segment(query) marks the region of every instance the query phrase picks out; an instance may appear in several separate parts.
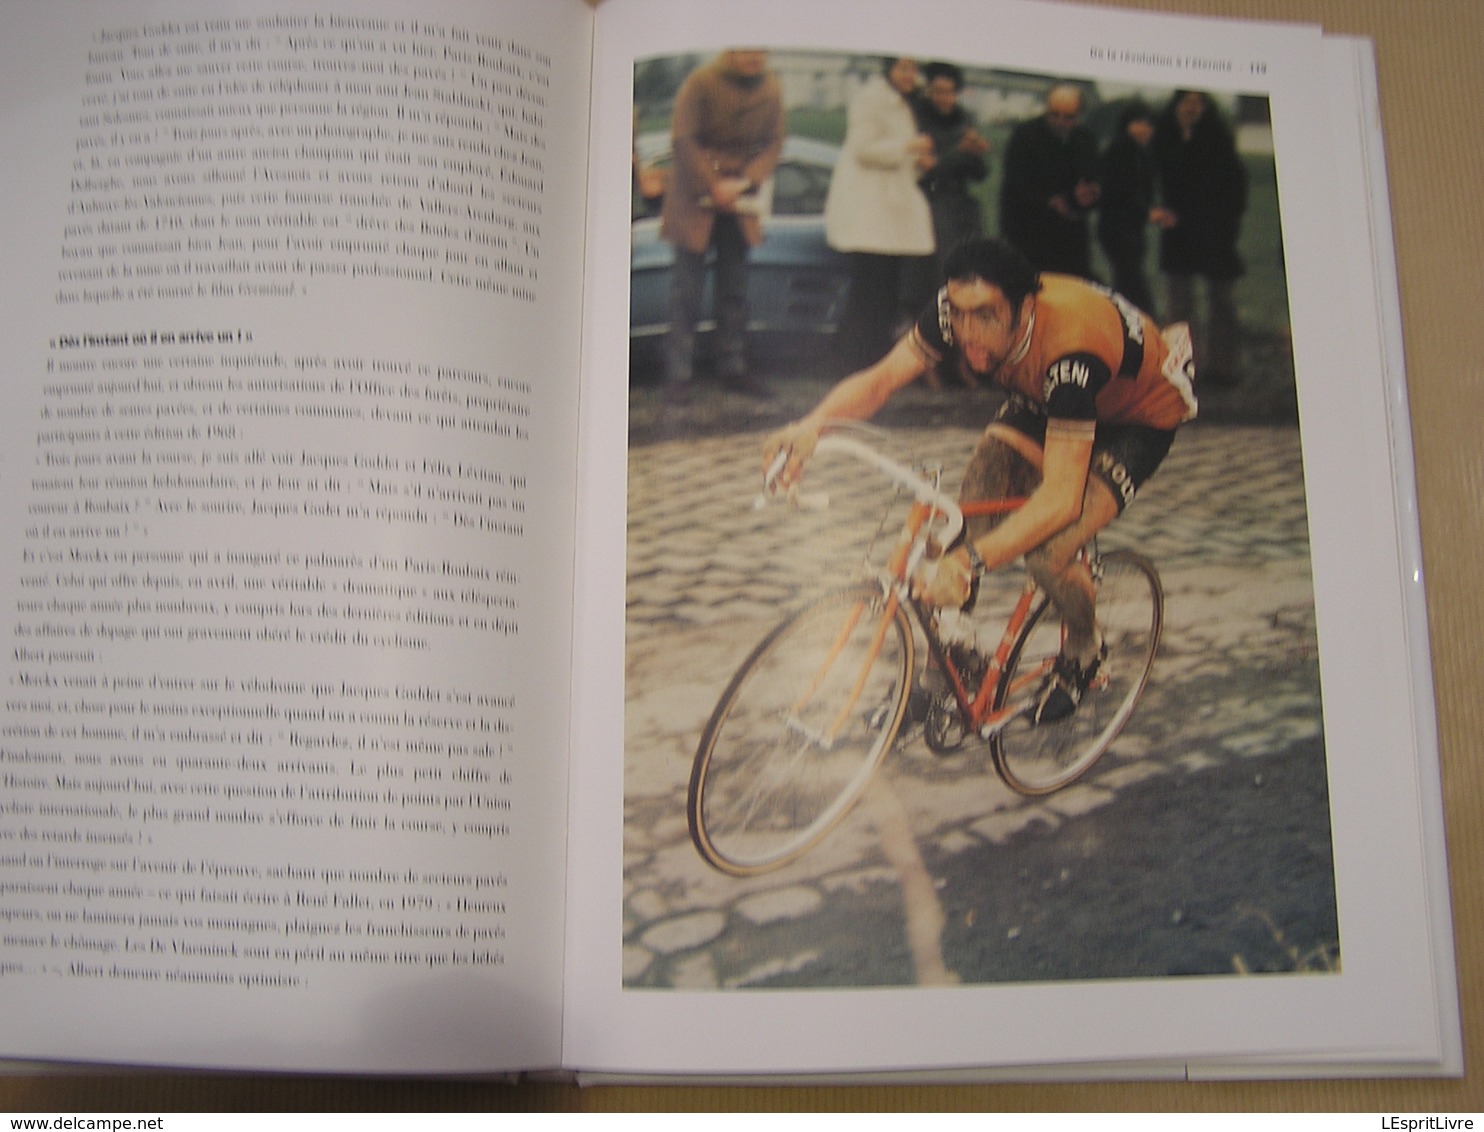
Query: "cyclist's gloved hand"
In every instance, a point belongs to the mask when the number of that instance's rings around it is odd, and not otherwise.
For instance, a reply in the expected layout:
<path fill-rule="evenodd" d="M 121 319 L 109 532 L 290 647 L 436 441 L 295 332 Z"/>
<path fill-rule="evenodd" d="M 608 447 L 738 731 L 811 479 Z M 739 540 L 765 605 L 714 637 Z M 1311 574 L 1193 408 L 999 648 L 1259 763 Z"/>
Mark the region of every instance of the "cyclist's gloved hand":
<path fill-rule="evenodd" d="M 764 442 L 762 465 L 764 477 L 768 475 L 781 453 L 785 455 L 785 462 L 769 486 L 773 490 L 786 490 L 797 485 L 802 477 L 803 465 L 813 453 L 819 438 L 819 431 L 816 427 L 796 421 L 774 432 Z"/>
<path fill-rule="evenodd" d="M 962 607 L 969 600 L 973 579 L 973 572 L 966 552 L 960 548 L 945 554 L 934 561 L 924 562 L 913 581 L 913 593 L 917 598 L 937 607 L 950 608 Z"/>

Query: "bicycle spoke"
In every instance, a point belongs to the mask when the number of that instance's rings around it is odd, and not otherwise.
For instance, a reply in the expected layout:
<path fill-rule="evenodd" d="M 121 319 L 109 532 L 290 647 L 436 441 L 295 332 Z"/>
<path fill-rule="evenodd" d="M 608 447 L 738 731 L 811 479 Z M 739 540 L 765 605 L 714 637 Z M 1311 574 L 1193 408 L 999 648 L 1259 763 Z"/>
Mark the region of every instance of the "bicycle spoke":
<path fill-rule="evenodd" d="M 1102 558 L 1097 600 L 1097 622 L 1108 653 L 1074 713 L 1057 722 L 1035 723 L 1030 713 L 1011 714 L 992 739 L 996 764 L 1008 784 L 1025 794 L 1043 794 L 1067 785 L 1085 773 L 1107 749 L 1128 720 L 1148 678 L 1162 627 L 1163 593 L 1152 565 L 1137 555 L 1117 551 Z M 1042 679 L 1031 674 L 1048 672 L 1064 637 L 1054 608 L 1049 606 L 1023 632 L 1002 682 L 997 704 L 1005 707 L 1021 694 L 1034 697 Z"/>
<path fill-rule="evenodd" d="M 814 844 L 855 803 L 895 735 L 904 708 L 913 658 L 912 635 L 905 613 L 883 598 L 877 587 L 860 586 L 821 599 L 777 627 L 742 665 L 707 726 L 693 768 L 688 813 L 694 843 L 709 862 L 725 871 L 744 875 L 780 865 Z"/>

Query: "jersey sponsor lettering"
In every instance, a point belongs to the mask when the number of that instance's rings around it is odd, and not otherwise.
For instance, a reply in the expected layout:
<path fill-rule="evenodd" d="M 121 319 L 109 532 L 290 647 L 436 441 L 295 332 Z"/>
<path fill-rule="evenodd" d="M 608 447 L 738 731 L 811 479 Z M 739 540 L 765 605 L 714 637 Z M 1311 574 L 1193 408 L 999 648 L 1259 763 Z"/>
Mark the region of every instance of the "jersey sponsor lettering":
<path fill-rule="evenodd" d="M 1065 385 L 1074 385 L 1086 390 L 1090 386 L 1091 371 L 1086 361 L 1073 358 L 1068 358 L 1055 363 L 1048 370 L 1045 386 L 1048 402 L 1057 389 Z"/>
<path fill-rule="evenodd" d="M 1120 511 L 1133 500 L 1136 490 L 1136 486 L 1126 467 L 1111 453 L 1105 450 L 1094 454 L 1093 471 L 1114 488 L 1120 498 Z"/>
<path fill-rule="evenodd" d="M 1090 284 L 1091 288 L 1106 296 L 1117 312 L 1123 325 L 1124 349 L 1123 358 L 1118 371 L 1118 377 L 1126 379 L 1135 379 L 1143 365 L 1145 336 L 1144 314 L 1123 296 L 1102 284 Z"/>
<path fill-rule="evenodd" d="M 946 284 L 937 293 L 936 302 L 939 336 L 944 348 L 953 348 L 954 340 L 951 321 L 951 304 L 949 300 Z"/>
<path fill-rule="evenodd" d="M 1101 358 L 1089 353 L 1077 353 L 1055 360 L 1047 369 L 1043 382 L 1043 398 L 1049 416 L 1077 419 L 1096 419 L 1095 396 L 1110 377 L 1108 365 Z"/>

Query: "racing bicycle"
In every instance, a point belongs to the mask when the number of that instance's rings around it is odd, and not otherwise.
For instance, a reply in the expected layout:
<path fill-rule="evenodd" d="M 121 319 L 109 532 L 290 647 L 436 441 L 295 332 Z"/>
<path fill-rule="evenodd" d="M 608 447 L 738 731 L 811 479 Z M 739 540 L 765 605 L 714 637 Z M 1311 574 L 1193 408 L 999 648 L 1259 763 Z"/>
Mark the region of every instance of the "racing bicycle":
<path fill-rule="evenodd" d="M 1074 713 L 1056 722 L 1033 722 L 1033 705 L 1061 647 L 1065 627 L 1045 593 L 1029 577 L 1012 604 L 996 644 L 982 652 L 950 630 L 953 617 L 911 596 L 911 580 L 922 561 L 955 544 L 967 515 L 1005 513 L 1025 503 L 1023 498 L 976 502 L 963 506 L 940 489 L 941 472 L 923 474 L 882 454 L 860 437 L 832 432 L 819 440 L 814 459 L 835 454 L 854 458 L 880 473 L 911 498 L 906 520 L 888 561 L 852 583 L 817 597 L 784 618 L 750 651 L 722 693 L 703 731 L 693 763 L 687 802 L 689 833 L 702 858 L 722 872 L 744 877 L 784 866 L 820 842 L 857 804 L 912 711 L 932 752 L 951 756 L 972 736 L 987 742 L 998 776 L 1020 795 L 1039 796 L 1061 789 L 1086 774 L 1124 729 L 1147 684 L 1163 628 L 1163 591 L 1157 570 L 1145 556 L 1123 549 L 1100 552 L 1095 539 L 1079 555 L 1096 588 L 1096 614 L 1107 655 Z M 919 641 L 924 649 L 923 676 L 918 678 Z"/>

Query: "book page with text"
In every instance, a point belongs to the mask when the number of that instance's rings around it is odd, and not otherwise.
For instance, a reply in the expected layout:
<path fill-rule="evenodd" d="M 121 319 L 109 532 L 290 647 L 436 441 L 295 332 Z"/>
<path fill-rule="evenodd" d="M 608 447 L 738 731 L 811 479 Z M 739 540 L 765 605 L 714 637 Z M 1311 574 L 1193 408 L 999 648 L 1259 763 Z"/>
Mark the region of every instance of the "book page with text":
<path fill-rule="evenodd" d="M 1407 656 L 1419 604 L 1392 455 L 1390 404 L 1403 393 L 1375 338 L 1395 279 L 1378 275 L 1363 216 L 1386 203 L 1352 141 L 1374 110 L 1358 68 L 1335 67 L 1319 28 L 1200 20 L 1071 4 L 998 2 L 693 5 L 676 0 L 610 0 L 597 10 L 579 538 L 566 1056 L 570 1065 L 619 1073 L 804 1074 L 991 1068 L 1007 1075 L 1311 1071 L 1350 1062 L 1377 1071 L 1458 1072 L 1443 878 L 1431 733 L 1429 690 L 1376 659 Z M 1237 297 L 1245 330 L 1244 375 L 1222 373 L 1199 330 L 1194 382 L 1201 409 L 1099 544 L 1147 556 L 1162 577 L 1163 633 L 1144 695 L 1102 759 L 1065 790 L 1012 790 L 990 741 L 964 736 L 909 697 L 945 686 L 943 660 L 925 656 L 925 617 L 899 634 L 877 578 L 901 525 L 888 484 L 860 465 L 813 457 L 796 507 L 763 505 L 759 474 L 765 436 L 818 404 L 854 344 L 817 326 L 783 322 L 805 344 L 781 362 L 746 340 L 773 401 L 744 400 L 700 359 L 685 396 L 668 397 L 662 294 L 664 228 L 616 190 L 626 165 L 666 168 L 683 84 L 727 50 L 763 51 L 782 93 L 788 132 L 748 291 L 755 324 L 870 277 L 834 253 L 824 188 L 848 161 L 883 164 L 878 151 L 853 150 L 857 102 L 879 112 L 896 61 L 954 64 L 988 147 L 989 186 L 976 189 L 985 234 L 1003 234 L 1018 133 L 1071 84 L 1100 150 L 1133 103 L 1174 115 L 1192 89 L 1232 125 L 1248 189 Z M 940 373 L 940 387 L 908 386 L 879 414 L 872 444 L 943 471 L 950 492 L 997 407 L 991 377 Z M 840 714 L 806 715 L 840 656 L 868 658 L 841 678 Z M 1013 604 L 1017 569 L 984 576 L 976 616 Z M 1143 235 L 1160 310 L 1175 306 L 1153 223 Z M 851 743 L 901 718 L 877 766 Z M 808 603 L 857 579 L 880 600 Z M 896 682 L 876 682 L 883 658 L 911 671 Z M 799 640 L 819 646 L 792 670 L 787 652 Z M 1015 720 L 1027 748 L 1041 737 Z"/>
<path fill-rule="evenodd" d="M 548 1066 L 559 1061 L 572 521 L 591 11 L 583 3 L 386 3 L 25 5 L 8 12 L 0 132 L 5 144 L 5 407 L 0 437 L 4 711 L 0 723 L 0 1054 L 12 1057 L 291 1070 L 474 1072 Z"/>

